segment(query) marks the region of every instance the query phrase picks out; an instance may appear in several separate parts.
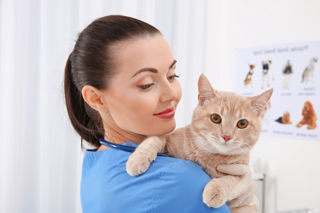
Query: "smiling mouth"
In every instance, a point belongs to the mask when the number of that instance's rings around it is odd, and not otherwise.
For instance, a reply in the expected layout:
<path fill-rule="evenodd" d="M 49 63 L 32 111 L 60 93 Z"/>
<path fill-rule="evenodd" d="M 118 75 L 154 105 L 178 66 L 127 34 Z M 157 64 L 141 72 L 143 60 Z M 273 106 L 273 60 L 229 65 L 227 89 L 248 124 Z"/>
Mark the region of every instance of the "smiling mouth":
<path fill-rule="evenodd" d="M 155 114 L 152 115 L 159 117 L 160 118 L 168 119 L 166 118 L 172 118 L 175 114 L 175 112 L 174 107 L 172 107 L 170 108 L 165 110 L 159 113 Z"/>
<path fill-rule="evenodd" d="M 169 108 L 163 111 L 156 114 L 153 115 L 158 115 L 167 113 L 173 111 L 174 111 L 174 107 L 170 107 L 172 108 Z"/>

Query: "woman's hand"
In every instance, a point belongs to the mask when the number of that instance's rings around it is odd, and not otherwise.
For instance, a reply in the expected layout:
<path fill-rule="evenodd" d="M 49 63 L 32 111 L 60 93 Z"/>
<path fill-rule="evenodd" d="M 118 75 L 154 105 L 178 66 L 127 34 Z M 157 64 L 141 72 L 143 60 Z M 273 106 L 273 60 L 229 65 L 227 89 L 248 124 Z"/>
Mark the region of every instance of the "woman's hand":
<path fill-rule="evenodd" d="M 241 203 L 238 203 L 237 206 L 241 206 L 246 205 L 254 206 L 258 211 L 259 203 L 258 199 L 254 196 L 255 190 L 255 182 L 252 178 L 252 176 L 251 171 L 249 166 L 241 164 L 221 164 L 216 168 L 219 172 L 227 174 L 232 175 L 242 176 L 242 180 L 238 183 L 230 193 L 228 197 L 229 202 L 230 201 L 240 197 L 241 196 L 243 196 L 243 199 L 241 199 Z"/>

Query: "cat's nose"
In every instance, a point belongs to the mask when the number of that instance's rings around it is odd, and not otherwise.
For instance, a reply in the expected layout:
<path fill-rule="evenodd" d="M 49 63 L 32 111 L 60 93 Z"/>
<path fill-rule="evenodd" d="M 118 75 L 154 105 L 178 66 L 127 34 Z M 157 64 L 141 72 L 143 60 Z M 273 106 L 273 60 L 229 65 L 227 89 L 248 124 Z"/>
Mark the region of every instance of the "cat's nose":
<path fill-rule="evenodd" d="M 222 136 L 225 141 L 226 142 L 227 142 L 232 138 L 230 136 L 224 135 Z"/>

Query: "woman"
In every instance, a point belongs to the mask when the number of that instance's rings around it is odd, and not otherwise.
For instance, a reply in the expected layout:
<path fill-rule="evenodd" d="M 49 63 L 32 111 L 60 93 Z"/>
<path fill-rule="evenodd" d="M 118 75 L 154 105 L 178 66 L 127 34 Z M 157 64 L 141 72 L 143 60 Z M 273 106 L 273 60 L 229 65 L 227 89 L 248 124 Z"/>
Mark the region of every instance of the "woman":
<path fill-rule="evenodd" d="M 176 61 L 167 42 L 156 28 L 144 22 L 130 17 L 114 15 L 100 18 L 94 21 L 80 33 L 74 48 L 68 59 L 65 70 L 65 96 L 68 113 L 72 124 L 83 140 L 87 141 L 97 149 L 86 150 L 84 158 L 81 185 L 81 201 L 83 212 L 230 212 L 226 205 L 216 209 L 207 207 L 202 201 L 202 192 L 205 185 L 210 179 L 201 167 L 191 162 L 166 156 L 159 156 L 146 173 L 137 177 L 132 177 L 126 173 L 126 162 L 131 153 L 100 144 L 100 138 L 112 143 L 134 148 L 139 144 L 149 135 L 163 135 L 173 131 L 176 125 L 172 109 L 171 116 L 159 116 L 160 113 L 170 108 L 176 110 L 182 94 L 180 84 L 175 73 Z M 240 165 L 228 166 L 219 168 L 223 172 L 235 175 L 248 175 L 247 182 L 238 185 L 233 194 L 234 198 L 247 193 L 247 198 L 243 204 L 248 203 L 253 199 L 254 185 L 248 167 Z"/>

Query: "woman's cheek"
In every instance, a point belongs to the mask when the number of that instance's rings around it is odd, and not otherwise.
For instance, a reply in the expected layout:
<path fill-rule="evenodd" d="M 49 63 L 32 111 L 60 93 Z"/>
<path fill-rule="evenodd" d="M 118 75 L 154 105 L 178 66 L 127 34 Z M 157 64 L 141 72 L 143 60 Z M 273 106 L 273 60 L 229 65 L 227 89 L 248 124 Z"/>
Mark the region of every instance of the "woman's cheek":
<path fill-rule="evenodd" d="M 176 85 L 175 85 L 177 93 L 178 93 L 178 96 L 176 102 L 177 100 L 177 105 L 181 99 L 182 95 L 182 89 L 179 81 L 177 79 L 176 81 Z"/>
<path fill-rule="evenodd" d="M 151 94 L 146 94 L 149 92 L 140 92 L 140 94 L 131 94 L 131 96 L 130 100 L 128 100 L 126 104 L 129 111 L 135 116 L 139 117 L 139 119 L 144 119 L 148 117 L 150 117 L 155 113 L 157 102 L 155 96 L 150 93 Z"/>

